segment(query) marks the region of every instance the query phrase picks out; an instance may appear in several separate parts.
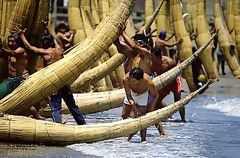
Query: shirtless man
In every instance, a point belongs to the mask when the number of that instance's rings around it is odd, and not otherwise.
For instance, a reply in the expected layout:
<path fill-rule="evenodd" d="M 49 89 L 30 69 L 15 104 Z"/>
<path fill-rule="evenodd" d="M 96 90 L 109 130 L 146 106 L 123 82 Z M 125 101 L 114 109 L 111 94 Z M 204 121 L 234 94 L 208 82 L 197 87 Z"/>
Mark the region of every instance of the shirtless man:
<path fill-rule="evenodd" d="M 134 59 L 137 55 L 137 53 L 133 51 L 133 49 L 127 44 L 126 43 L 126 42 L 123 36 L 121 35 L 120 34 L 119 38 L 117 38 L 114 42 L 115 45 L 119 53 L 123 54 L 124 55 L 126 59 L 124 63 L 124 67 L 125 73 L 128 73 L 132 68 L 133 63 Z"/>
<path fill-rule="evenodd" d="M 166 47 L 172 47 L 181 43 L 182 41 L 183 43 L 183 39 L 181 39 L 173 43 L 168 42 L 169 39 L 166 39 L 167 35 L 166 31 L 160 31 L 159 35 L 157 36 L 160 37 L 156 39 L 155 46 L 156 47 L 161 49 L 163 55 L 165 56 L 169 56 Z"/>
<path fill-rule="evenodd" d="M 8 48 L 10 49 L 6 49 L 2 48 L 2 41 L 1 39 L 0 50 L 0 56 L 7 57 L 8 57 L 9 67 L 9 78 L 1 83 L 2 84 L 7 84 L 7 90 L 4 95 L 0 96 L 2 98 L 6 96 L 6 95 L 10 93 L 16 88 L 20 85 L 20 83 L 27 79 L 29 75 L 27 70 L 28 62 L 27 58 L 27 54 L 24 48 L 22 47 L 21 46 L 21 40 L 16 32 L 12 32 L 8 37 Z M 40 116 L 34 106 L 31 106 L 29 110 L 31 111 L 24 113 L 24 115 L 31 115 L 35 118 L 40 120 Z"/>
<path fill-rule="evenodd" d="M 61 106 L 61 99 L 62 97 L 68 107 L 78 125 L 81 125 L 86 124 L 85 119 L 81 112 L 79 108 L 76 104 L 74 99 L 69 85 L 64 85 L 58 92 L 54 93 L 51 97 L 51 104 L 50 104 L 52 111 L 53 121 L 58 123 L 62 123 Z M 42 48 L 38 48 L 31 45 L 29 43 L 26 39 L 24 35 L 24 31 L 18 28 L 16 28 L 26 47 L 28 49 L 34 52 L 34 53 L 41 54 L 47 66 L 63 58 L 63 49 L 56 43 L 52 37 L 53 36 L 47 35 L 43 36 L 41 39 Z"/>
<path fill-rule="evenodd" d="M 142 34 L 137 34 L 133 36 L 133 40 L 128 37 L 125 32 L 125 30 L 124 26 L 120 32 L 120 35 L 118 39 L 114 44 L 117 46 L 118 52 L 124 54 L 127 59 L 124 65 L 126 73 L 130 71 L 133 68 L 138 67 L 142 69 L 146 74 L 150 75 L 151 61 L 151 53 L 150 51 L 153 45 L 153 43 L 151 43 L 151 39 L 147 37 Z M 156 128 L 157 128 L 161 136 L 165 135 L 165 133 L 162 125 L 161 122 L 158 124 L 156 124 Z M 147 112 L 151 112 L 153 110 L 149 104 L 147 111 Z M 131 139 L 134 134 L 132 134 L 128 137 L 128 141 Z M 128 115 L 130 115 L 133 117 L 132 113 Z M 123 114 L 124 112 L 125 108 L 124 110 L 123 108 Z"/>
<path fill-rule="evenodd" d="M 161 50 L 160 48 L 154 48 L 152 51 L 152 64 L 151 71 L 155 73 L 157 77 L 159 75 L 171 69 L 176 66 L 176 64 L 174 60 L 169 57 L 165 56 L 162 55 Z M 159 94 L 159 98 L 158 103 L 156 109 L 159 109 L 164 107 L 162 100 L 172 91 L 174 95 L 174 100 L 175 102 L 181 99 L 181 90 L 182 90 L 181 86 L 181 82 L 180 77 L 177 77 L 174 81 L 165 87 L 158 91 Z M 185 122 L 185 109 L 184 107 L 179 110 L 179 111 L 181 118 L 182 121 Z"/>
<path fill-rule="evenodd" d="M 134 59 L 133 63 L 132 68 L 137 67 L 143 69 L 143 70 L 146 74 L 150 75 L 151 61 L 151 51 L 150 53 L 151 48 L 148 42 L 149 42 L 149 39 L 142 34 L 135 34 L 137 35 L 133 36 L 133 42 L 128 40 L 127 38 L 128 37 L 124 35 L 125 38 L 127 42 L 131 47 L 137 54 L 137 55 Z"/>
<path fill-rule="evenodd" d="M 134 116 L 136 117 L 141 116 L 146 114 L 148 107 L 153 111 L 153 110 L 156 105 L 158 98 L 158 92 L 155 86 L 151 80 L 148 74 L 144 73 L 144 71 L 140 68 L 133 68 L 130 72 L 126 74 L 123 80 L 125 92 L 126 92 L 126 97 L 124 98 L 122 114 L 122 118 L 125 119 L 129 117 L 132 110 L 134 111 Z M 145 141 L 146 139 L 146 129 L 142 129 L 140 132 L 141 137 L 141 141 Z M 150 92 L 152 96 L 152 100 L 149 100 L 149 96 Z"/>
<path fill-rule="evenodd" d="M 121 28 L 119 37 L 114 43 L 118 50 L 118 52 L 123 54 L 127 58 L 125 64 L 124 63 L 125 71 L 126 73 L 130 71 L 133 67 L 138 67 L 142 69 L 145 73 L 150 74 L 151 60 L 151 54 L 150 49 L 151 51 L 150 39 L 142 34 L 137 34 L 131 38 L 128 37 L 125 31 L 125 25 Z"/>
<path fill-rule="evenodd" d="M 77 32 L 74 30 L 69 31 L 67 26 L 63 23 L 60 23 L 55 29 L 55 33 L 56 33 L 55 37 L 60 46 L 64 49 L 64 51 L 71 47 L 72 42 L 75 34 Z"/>

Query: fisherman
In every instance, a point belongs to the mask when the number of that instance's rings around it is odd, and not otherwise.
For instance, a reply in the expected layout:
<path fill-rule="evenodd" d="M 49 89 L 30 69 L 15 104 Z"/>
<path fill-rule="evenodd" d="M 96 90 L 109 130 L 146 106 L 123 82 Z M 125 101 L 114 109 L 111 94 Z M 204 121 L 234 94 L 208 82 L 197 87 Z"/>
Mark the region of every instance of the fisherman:
<path fill-rule="evenodd" d="M 132 68 L 133 62 L 135 58 L 137 55 L 137 53 L 133 51 L 133 50 L 126 42 L 126 41 L 122 35 L 122 33 L 114 42 L 114 44 L 116 47 L 119 53 L 123 54 L 124 55 L 126 59 L 124 63 L 124 69 L 125 73 L 128 73 Z"/>
<path fill-rule="evenodd" d="M 168 42 L 173 36 L 171 36 L 171 37 L 167 39 L 167 32 L 165 31 L 160 31 L 157 40 L 156 38 L 155 47 L 156 47 L 161 49 L 163 55 L 165 56 L 169 56 L 168 52 L 166 47 L 172 47 L 179 44 L 183 42 L 183 39 L 182 38 L 172 43 Z"/>
<path fill-rule="evenodd" d="M 75 30 L 69 30 L 69 29 L 64 23 L 60 23 L 55 29 L 55 33 L 56 33 L 55 37 L 60 46 L 64 49 L 64 51 L 68 49 L 72 46 L 73 39 L 76 32 Z"/>
<path fill-rule="evenodd" d="M 144 73 L 144 71 L 140 68 L 133 68 L 130 72 L 126 74 L 123 80 L 124 86 L 125 91 L 126 95 L 123 102 L 122 116 L 123 120 L 129 117 L 132 110 L 134 111 L 134 117 L 137 117 L 145 115 L 147 111 L 148 107 L 152 110 L 149 111 L 154 111 L 153 110 L 156 105 L 158 98 L 158 92 L 155 86 L 150 78 L 148 74 Z M 141 137 L 141 141 L 145 141 L 146 139 L 146 129 L 142 129 L 140 132 Z M 150 93 L 152 97 L 152 99 L 150 99 Z"/>
<path fill-rule="evenodd" d="M 0 98 L 1 99 L 18 87 L 21 83 L 29 77 L 28 70 L 27 71 L 28 62 L 27 57 L 27 53 L 23 47 L 21 45 L 21 40 L 17 33 L 15 32 L 11 32 L 7 39 L 8 41 L 8 48 L 10 49 L 6 49 L 2 48 L 2 39 L 0 39 L 0 57 L 3 57 L 8 58 L 9 73 L 8 78 L 3 81 L 0 85 L 1 89 Z M 37 107 L 31 106 L 28 112 L 24 112 L 24 115 L 33 115 L 31 116 L 37 119 L 40 119 L 40 115 L 38 113 L 36 108 L 39 108 Z"/>
<path fill-rule="evenodd" d="M 125 63 L 125 72 L 129 72 L 132 68 L 137 67 L 141 68 L 146 74 L 150 75 L 151 61 L 151 52 L 150 52 L 153 46 L 153 43 L 151 38 L 143 35 L 144 34 L 137 34 L 131 38 L 129 38 L 126 34 L 124 26 L 121 29 L 119 39 L 118 37 L 118 42 L 114 42 L 117 47 L 119 52 L 123 52 L 121 53 L 124 54 L 127 59 Z M 163 127 L 161 123 L 160 123 L 156 125 L 156 126 L 161 136 L 165 135 L 165 133 Z M 153 109 L 150 104 L 147 109 L 147 112 L 151 112 Z M 134 134 L 130 134 L 128 138 L 128 142 L 131 139 Z M 133 115 L 132 113 L 128 115 Z M 151 93 L 150 96 L 152 95 Z"/>
<path fill-rule="evenodd" d="M 132 39 L 126 34 L 125 29 L 126 26 L 125 25 L 121 28 L 120 32 L 120 36 L 119 37 L 114 43 L 117 47 L 118 51 L 123 54 L 124 54 L 127 59 L 125 63 L 125 71 L 126 73 L 130 71 L 133 67 L 138 67 L 142 69 L 145 73 L 150 74 L 151 60 L 151 53 L 150 51 L 153 45 L 151 38 L 148 37 L 143 34 L 137 34 L 132 37 Z"/>
<path fill-rule="evenodd" d="M 162 55 L 162 52 L 160 48 L 156 47 L 152 49 L 152 65 L 151 70 L 155 75 L 156 76 L 160 75 L 176 66 L 176 64 L 174 60 L 169 57 L 165 56 Z M 170 92 L 173 92 L 174 96 L 174 101 L 176 102 L 181 99 L 181 93 L 182 89 L 180 76 L 179 78 L 178 76 L 175 80 L 163 88 L 158 91 L 159 97 L 157 105 L 155 108 L 158 109 L 162 108 L 165 106 L 162 101 Z M 182 122 L 186 122 L 185 117 L 185 109 L 184 107 L 179 110 Z"/>
<path fill-rule="evenodd" d="M 62 97 L 68 107 L 78 125 L 81 125 L 86 124 L 85 119 L 79 108 L 76 104 L 72 93 L 69 85 L 64 85 L 60 90 L 54 93 L 51 97 L 51 104 L 50 104 L 52 112 L 53 121 L 58 123 L 62 123 L 61 106 L 61 99 Z M 27 49 L 28 49 L 34 52 L 34 53 L 41 54 L 47 66 L 63 58 L 63 48 L 59 46 L 59 45 L 53 38 L 53 37 L 48 34 L 43 36 L 41 39 L 41 42 L 42 48 L 38 48 L 31 45 L 30 44 L 25 37 L 24 32 L 26 31 L 20 29 L 16 27 L 16 29 L 20 35 Z"/>

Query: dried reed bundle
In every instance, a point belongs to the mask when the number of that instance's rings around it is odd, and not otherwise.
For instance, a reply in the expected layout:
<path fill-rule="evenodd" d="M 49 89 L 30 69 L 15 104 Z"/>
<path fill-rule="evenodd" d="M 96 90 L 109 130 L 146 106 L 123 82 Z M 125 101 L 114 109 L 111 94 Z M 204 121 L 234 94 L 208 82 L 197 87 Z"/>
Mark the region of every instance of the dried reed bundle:
<path fill-rule="evenodd" d="M 83 112 L 86 113 L 94 113 L 102 111 L 105 111 L 110 109 L 119 107 L 122 105 L 122 101 L 124 97 L 125 93 L 124 89 L 118 89 L 120 90 L 116 90 L 108 92 L 93 93 L 87 94 L 74 94 L 75 99 Z M 199 49 L 190 57 L 186 60 L 177 66 L 161 75 L 157 77 L 153 80 L 158 89 L 160 89 L 171 83 L 174 79 L 178 76 L 198 57 L 200 53 L 204 51 L 204 50 L 210 43 L 215 35 L 208 41 L 208 42 Z M 41 111 L 41 115 L 46 116 L 51 116 L 51 110 L 49 109 L 43 109 L 45 110 Z M 63 113 L 69 113 L 68 108 L 63 106 L 62 111 L 63 109 Z"/>
<path fill-rule="evenodd" d="M 123 63 L 125 58 L 124 58 L 122 54 L 115 54 L 115 55 L 105 62 L 94 68 L 87 71 L 86 71 L 80 75 L 78 79 L 73 83 L 71 87 L 72 87 L 73 92 L 81 92 L 81 90 L 85 88 L 86 85 L 90 84 L 94 84 L 100 80 L 101 79 L 108 75 L 109 73 L 110 72 L 116 69 L 119 65 Z"/>
<path fill-rule="evenodd" d="M 240 78 L 240 69 L 239 64 L 236 57 L 234 53 L 234 43 L 226 27 L 225 21 L 224 20 L 222 11 L 219 0 L 215 0 L 214 3 L 214 12 L 215 20 L 214 18 L 215 27 L 218 31 L 219 29 L 218 39 L 220 46 L 227 63 L 228 63 L 229 67 L 233 74 L 236 78 Z"/>
<path fill-rule="evenodd" d="M 26 29 L 31 30 L 31 26 L 33 23 L 33 17 L 35 10 L 35 8 L 38 3 L 38 1 L 34 0 L 18 0 L 12 12 L 10 20 L 7 27 L 5 35 L 5 40 L 9 35 L 10 31 L 11 31 L 17 26 L 22 26 L 24 28 L 28 28 Z M 29 33 L 28 31 L 27 36 Z"/>
<path fill-rule="evenodd" d="M 80 42 L 87 37 L 86 36 L 86 35 L 84 30 L 82 16 L 80 10 L 80 0 L 69 0 L 68 13 L 68 21 L 70 29 L 75 29 L 76 31 L 76 35 L 75 33 L 73 44 L 76 44 Z"/>
<path fill-rule="evenodd" d="M 10 94 L 1 100 L 0 101 L 0 111 L 11 114 L 16 114 L 24 111 L 31 106 L 49 96 L 54 92 L 61 88 L 64 84 L 70 84 L 84 71 L 96 60 L 101 57 L 103 50 L 106 50 L 118 36 L 118 32 L 120 28 L 120 24 L 122 21 L 126 21 L 131 12 L 135 2 L 134 0 L 122 0 L 119 4 L 114 10 L 112 9 L 108 16 L 104 19 L 94 31 L 94 36 L 92 35 L 90 36 L 79 45 L 73 49 L 62 59 L 37 72 L 30 76 L 28 80 L 27 80 Z"/>
<path fill-rule="evenodd" d="M 198 34 L 196 40 L 197 46 L 200 47 L 211 37 L 208 24 L 205 17 L 205 13 L 204 4 L 205 0 L 197 0 L 197 5 L 196 3 L 197 9 L 197 18 L 196 16 L 197 22 L 197 32 Z M 212 52 L 213 44 L 212 44 L 208 46 L 200 56 L 200 58 L 208 76 L 208 78 L 213 79 L 217 79 L 218 77 L 218 76 L 215 71 L 217 68 L 216 69 L 216 64 L 214 64 L 214 60 Z"/>
<path fill-rule="evenodd" d="M 167 1 L 164 0 L 161 8 L 159 12 L 158 11 L 157 20 L 157 32 L 159 32 L 163 30 L 166 30 L 167 26 L 166 22 L 167 24 Z"/>
<path fill-rule="evenodd" d="M 239 28 L 240 24 L 240 1 L 238 0 L 234 0 L 234 28 L 235 36 L 236 46 L 238 53 L 238 61 L 240 61 L 240 26 Z"/>
<path fill-rule="evenodd" d="M 175 31 L 175 35 L 178 39 L 182 38 L 183 40 L 183 42 L 177 46 L 179 51 L 179 54 L 180 62 L 182 62 L 186 59 L 192 55 L 192 45 L 191 40 L 185 28 L 185 27 L 182 15 L 182 9 L 180 5 L 180 1 L 178 0 L 171 0 L 170 2 L 173 21 Z M 192 67 L 190 66 L 184 71 L 183 76 L 186 80 L 188 84 L 189 89 L 191 92 L 197 89 L 193 81 L 193 78 Z"/>
<path fill-rule="evenodd" d="M 227 3 L 227 14 L 226 18 L 227 24 L 228 29 L 234 43 L 235 46 L 236 44 L 236 40 L 234 26 L 234 20 L 235 22 L 234 17 L 235 19 L 234 10 L 234 0 L 228 0 Z M 239 53 L 237 49 L 236 50 L 235 48 L 234 53 L 239 63 Z"/>
<path fill-rule="evenodd" d="M 80 5 L 80 12 L 82 16 L 83 23 L 83 27 L 86 35 L 87 37 L 90 36 L 93 31 L 93 27 L 91 23 L 92 20 L 91 19 L 90 14 L 91 10 L 90 5 L 90 1 L 88 0 L 81 0 Z M 96 86 L 97 91 L 104 91 L 108 90 L 105 79 L 101 79 L 101 80 L 98 81 L 100 82 L 95 83 L 95 88 Z M 95 61 L 93 65 L 90 66 L 90 68 L 93 68 L 101 64 L 101 62 L 102 61 L 98 60 L 96 61 Z"/>
<path fill-rule="evenodd" d="M 94 125 L 84 125 L 80 126 L 66 125 L 59 124 L 46 121 L 36 120 L 27 117 L 15 116 L 11 115 L 0 118 L 0 140 L 5 142 L 22 143 L 29 143 L 62 146 L 77 143 L 87 143 L 122 137 L 126 136 L 130 134 L 153 125 L 161 120 L 163 120 L 170 116 L 181 108 L 185 105 L 207 86 L 207 84 L 200 89 L 194 92 L 183 98 L 177 102 L 166 107 L 149 113 L 145 115 L 138 118 L 132 119 L 127 119 L 111 123 L 102 123 Z"/>

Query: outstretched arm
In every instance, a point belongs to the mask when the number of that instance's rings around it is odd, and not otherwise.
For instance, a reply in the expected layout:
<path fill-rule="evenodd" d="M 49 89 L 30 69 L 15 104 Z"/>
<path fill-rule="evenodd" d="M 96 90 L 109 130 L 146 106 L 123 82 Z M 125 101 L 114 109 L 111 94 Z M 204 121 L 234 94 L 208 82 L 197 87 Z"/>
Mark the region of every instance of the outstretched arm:
<path fill-rule="evenodd" d="M 139 55 L 144 56 L 149 56 L 150 54 L 150 52 L 145 48 L 138 45 L 131 39 L 127 36 L 125 32 L 124 31 L 123 36 L 125 40 L 127 45 L 129 45 L 129 47 L 131 47 L 133 51 L 137 52 Z"/>
<path fill-rule="evenodd" d="M 133 48 L 137 45 L 136 44 L 124 31 L 122 34 L 122 36 L 126 43 L 128 45 L 132 48 Z"/>
<path fill-rule="evenodd" d="M 37 48 L 37 47 L 31 45 L 27 40 L 24 34 L 26 30 L 27 29 L 21 30 L 20 28 L 16 27 L 15 28 L 15 29 L 21 38 L 23 42 L 27 49 L 28 49 L 34 52 L 34 53 L 41 54 L 48 54 L 47 50 L 41 48 Z"/>
<path fill-rule="evenodd" d="M 131 47 L 127 44 L 126 43 L 121 34 L 117 39 L 113 42 L 117 49 L 119 53 L 120 53 L 127 57 L 131 56 L 132 52 L 133 51 Z"/>
<path fill-rule="evenodd" d="M 166 39 L 166 41 L 168 41 L 174 37 L 174 32 L 171 36 Z"/>
<path fill-rule="evenodd" d="M 177 40 L 176 42 L 170 43 L 166 41 L 162 40 L 162 43 L 164 43 L 164 45 L 168 47 L 172 47 L 179 44 L 183 42 L 183 39 L 179 39 L 181 40 Z"/>

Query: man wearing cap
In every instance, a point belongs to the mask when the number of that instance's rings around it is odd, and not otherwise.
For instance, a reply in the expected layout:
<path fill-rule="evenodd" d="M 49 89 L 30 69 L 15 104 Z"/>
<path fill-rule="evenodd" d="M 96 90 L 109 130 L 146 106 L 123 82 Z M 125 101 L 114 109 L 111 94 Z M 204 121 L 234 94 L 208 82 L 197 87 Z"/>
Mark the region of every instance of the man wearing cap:
<path fill-rule="evenodd" d="M 167 32 L 165 31 L 160 31 L 157 40 L 156 38 L 155 47 L 162 49 L 161 50 L 163 55 L 165 56 L 169 56 L 168 52 L 166 48 L 167 47 L 172 47 L 181 43 L 182 41 L 183 43 L 183 39 L 180 39 L 175 42 L 171 43 L 167 41 L 171 38 L 167 39 L 166 40 L 167 36 Z"/>

